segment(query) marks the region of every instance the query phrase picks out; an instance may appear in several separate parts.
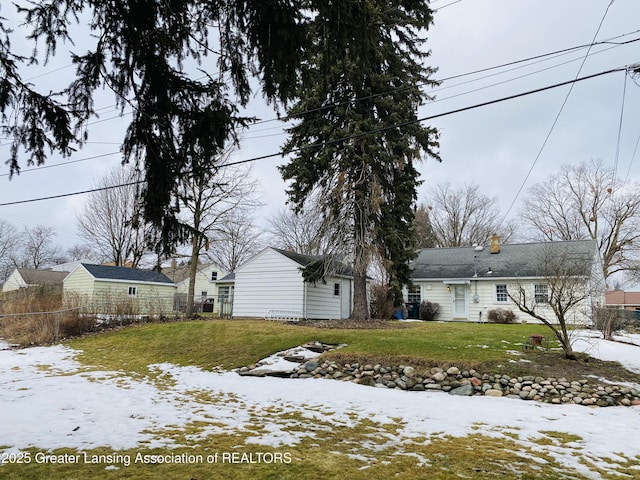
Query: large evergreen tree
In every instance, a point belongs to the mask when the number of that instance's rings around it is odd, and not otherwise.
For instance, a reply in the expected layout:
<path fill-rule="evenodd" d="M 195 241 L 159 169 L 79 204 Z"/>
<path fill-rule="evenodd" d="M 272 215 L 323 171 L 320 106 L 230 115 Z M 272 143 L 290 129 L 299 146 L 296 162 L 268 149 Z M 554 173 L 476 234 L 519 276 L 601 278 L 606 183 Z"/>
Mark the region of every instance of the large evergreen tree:
<path fill-rule="evenodd" d="M 192 231 L 179 221 L 175 201 L 180 178 L 186 175 L 205 175 L 215 168 L 216 159 L 226 144 L 237 140 L 237 129 L 251 120 L 242 116 L 238 108 L 250 100 L 250 75 L 258 76 L 264 94 L 268 100 L 284 100 L 292 94 L 304 44 L 301 0 L 114 0 L 107 2 L 95 0 L 36 0 L 19 9 L 34 45 L 32 59 L 12 53 L 11 39 L 23 30 L 12 32 L 5 19 L 0 16 L 0 132 L 12 140 L 10 165 L 12 174 L 20 171 L 19 157 L 27 157 L 27 163 L 43 164 L 52 149 L 68 155 L 85 142 L 88 121 L 96 115 L 93 104 L 95 92 L 104 88 L 112 90 L 121 110 L 132 109 L 133 113 L 123 144 L 124 160 L 136 163 L 145 173 L 143 192 L 144 214 L 160 232 L 163 246 L 168 250 L 178 242 L 188 239 Z M 22 78 L 21 66 L 56 55 L 62 43 L 73 46 L 72 60 L 76 67 L 75 78 L 64 91 L 42 93 Z M 189 163 L 192 158 L 208 159 L 197 164 Z"/>
<path fill-rule="evenodd" d="M 413 222 L 418 174 L 414 164 L 426 154 L 438 159 L 436 130 L 417 123 L 417 107 L 428 97 L 422 89 L 436 83 L 428 78 L 434 70 L 424 65 L 429 53 L 424 49 L 425 33 L 432 21 L 432 12 L 424 0 L 347 0 L 338 2 L 316 1 L 309 21 L 312 41 L 306 52 L 297 104 L 287 113 L 298 122 L 289 130 L 291 135 L 286 150 L 295 152 L 290 162 L 281 168 L 283 179 L 291 181 L 288 193 L 291 203 L 300 208 L 311 194 L 318 193 L 323 212 L 349 232 L 352 242 L 354 278 L 354 319 L 369 318 L 366 294 L 366 273 L 373 251 L 385 258 L 395 302 L 401 301 L 401 286 L 409 280 L 408 260 L 412 259 L 415 243 Z"/>

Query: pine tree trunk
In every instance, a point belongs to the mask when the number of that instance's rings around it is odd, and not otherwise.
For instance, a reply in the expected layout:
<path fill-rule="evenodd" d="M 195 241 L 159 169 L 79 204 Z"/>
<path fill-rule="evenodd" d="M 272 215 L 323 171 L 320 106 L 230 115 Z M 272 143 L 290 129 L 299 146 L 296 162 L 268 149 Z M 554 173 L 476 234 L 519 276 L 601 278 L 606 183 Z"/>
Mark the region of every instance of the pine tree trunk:
<path fill-rule="evenodd" d="M 366 287 L 366 277 L 369 264 L 369 253 L 367 249 L 367 233 L 369 228 L 367 214 L 368 209 L 367 200 L 367 186 L 363 183 L 359 183 L 356 188 L 355 193 L 356 198 L 354 216 L 354 261 L 353 265 L 354 283 L 354 306 L 352 316 L 353 320 L 368 320 L 370 318 Z"/>
<path fill-rule="evenodd" d="M 366 273 L 354 272 L 354 304 L 352 316 L 352 319 L 357 320 L 366 320 L 370 319 L 368 302 L 367 301 L 366 278 Z"/>
<path fill-rule="evenodd" d="M 189 284 L 187 296 L 187 302 L 185 314 L 187 318 L 193 317 L 194 312 L 195 281 L 198 267 L 199 250 L 198 247 L 198 239 L 194 234 L 192 245 L 192 249 L 189 267 Z"/>

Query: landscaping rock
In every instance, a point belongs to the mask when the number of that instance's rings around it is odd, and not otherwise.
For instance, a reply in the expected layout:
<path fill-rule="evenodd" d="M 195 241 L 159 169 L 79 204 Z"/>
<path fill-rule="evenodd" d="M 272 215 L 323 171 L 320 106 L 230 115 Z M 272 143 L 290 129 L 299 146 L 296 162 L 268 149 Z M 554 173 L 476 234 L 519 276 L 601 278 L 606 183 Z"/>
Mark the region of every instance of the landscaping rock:
<path fill-rule="evenodd" d="M 480 395 L 543 402 L 556 405 L 561 404 L 571 404 L 602 407 L 620 406 L 629 407 L 640 406 L 640 389 L 627 386 L 605 384 L 594 379 L 584 379 L 569 381 L 565 378 L 547 378 L 531 375 L 519 377 L 511 377 L 507 375 L 482 373 L 475 370 L 461 370 L 457 367 L 451 366 L 445 370 L 439 367 L 435 367 L 426 372 L 421 372 L 418 368 L 405 365 L 392 365 L 348 363 L 324 362 L 317 359 L 310 359 L 287 372 L 271 371 L 258 363 L 237 369 L 237 373 L 244 376 L 286 376 L 295 379 L 318 378 L 355 382 L 361 385 L 410 391 L 441 391 L 460 396 Z M 292 355 L 288 360 L 295 361 L 300 360 Z M 318 349 L 323 348 L 314 343 Z"/>
<path fill-rule="evenodd" d="M 475 390 L 472 384 L 466 384 L 459 387 L 453 389 L 449 391 L 449 394 L 453 395 L 464 396 L 470 396 L 474 394 Z"/>
<path fill-rule="evenodd" d="M 501 397 L 504 395 L 503 394 L 502 390 L 492 389 L 488 389 L 488 390 L 484 392 L 485 397 L 486 396 L 493 397 Z"/>

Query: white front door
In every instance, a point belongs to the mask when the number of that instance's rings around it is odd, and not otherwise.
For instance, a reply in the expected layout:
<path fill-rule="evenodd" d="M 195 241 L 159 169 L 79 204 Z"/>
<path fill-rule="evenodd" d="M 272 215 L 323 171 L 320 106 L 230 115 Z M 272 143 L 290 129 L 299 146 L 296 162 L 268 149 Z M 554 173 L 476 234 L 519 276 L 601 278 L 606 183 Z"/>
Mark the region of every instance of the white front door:
<path fill-rule="evenodd" d="M 468 319 L 468 302 L 467 285 L 452 285 L 451 291 L 452 295 L 452 303 L 453 319 Z"/>

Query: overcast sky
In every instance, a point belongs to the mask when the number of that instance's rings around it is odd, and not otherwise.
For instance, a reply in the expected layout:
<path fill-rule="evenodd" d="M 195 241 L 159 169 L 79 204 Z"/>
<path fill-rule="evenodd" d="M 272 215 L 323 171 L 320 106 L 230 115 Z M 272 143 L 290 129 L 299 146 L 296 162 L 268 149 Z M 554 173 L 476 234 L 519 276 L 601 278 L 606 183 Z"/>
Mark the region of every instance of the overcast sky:
<path fill-rule="evenodd" d="M 419 191 L 419 200 L 423 201 L 429 189 L 440 182 L 450 182 L 455 186 L 476 181 L 484 193 L 498 198 L 504 214 L 513 203 L 510 217 L 517 215 L 520 203 L 515 198 L 529 171 L 534 166 L 523 190 L 555 173 L 561 164 L 600 159 L 607 165 L 617 168 L 619 176 L 633 180 L 640 179 L 640 152 L 633 156 L 640 132 L 640 79 L 627 79 L 622 130 L 619 126 L 623 103 L 624 73 L 617 72 L 576 84 L 537 162 L 538 155 L 570 88 L 566 86 L 536 94 L 427 121 L 441 131 L 441 164 L 429 159 L 420 166 L 423 183 Z M 436 8 L 435 23 L 428 33 L 428 45 L 432 52 L 429 64 L 438 68 L 435 79 L 444 79 L 530 57 L 591 43 L 602 21 L 596 40 L 625 41 L 640 37 L 640 2 L 636 0 L 615 0 L 607 10 L 611 0 L 457 0 L 439 0 L 431 4 Z M 68 160 L 55 154 L 46 162 L 49 168 L 25 167 L 21 175 L 8 180 L 8 165 L 0 164 L 0 204 L 91 189 L 98 178 L 120 162 L 119 147 L 129 116 L 119 117 L 112 96 L 106 92 L 96 102 L 101 118 L 91 124 L 89 144 Z M 574 79 L 587 52 L 586 48 L 564 55 L 444 81 L 441 86 L 429 92 L 437 100 L 421 107 L 419 117 L 426 117 Z M 76 215 L 86 200 L 86 194 L 59 199 L 0 207 L 0 218 L 20 228 L 41 224 L 56 228 L 59 243 L 67 247 L 79 242 L 76 231 Z M 249 107 L 249 113 L 267 121 L 255 126 L 245 133 L 242 148 L 236 155 L 237 160 L 278 152 L 286 137 L 272 110 L 256 97 Z M 285 206 L 284 184 L 276 168 L 286 160 L 279 157 L 253 163 L 253 173 L 260 182 L 265 207 L 259 212 L 258 221 L 264 225 L 267 218 Z M 625 46 L 601 45 L 592 48 L 579 75 L 584 76 L 640 62 L 640 41 Z M 65 57 L 30 70 L 28 78 L 48 91 L 66 85 L 73 71 Z M 0 155 L 9 158 L 8 142 L 0 140 Z M 16 18 L 4 5 L 0 15 Z"/>

